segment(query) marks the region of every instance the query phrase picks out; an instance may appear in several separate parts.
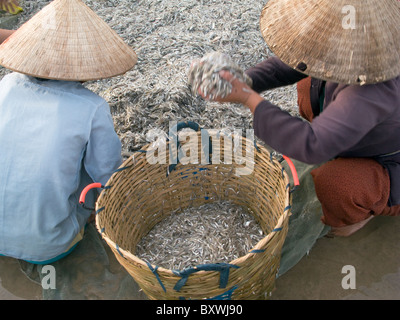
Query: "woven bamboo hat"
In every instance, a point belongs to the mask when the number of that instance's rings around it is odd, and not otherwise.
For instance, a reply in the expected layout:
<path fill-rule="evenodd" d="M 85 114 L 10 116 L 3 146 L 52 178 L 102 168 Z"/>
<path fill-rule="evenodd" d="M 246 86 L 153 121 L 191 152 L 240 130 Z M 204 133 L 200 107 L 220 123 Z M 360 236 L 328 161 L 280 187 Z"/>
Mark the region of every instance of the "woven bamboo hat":
<path fill-rule="evenodd" d="M 86 81 L 107 78 L 122 74 L 131 69 L 137 63 L 137 56 L 133 49 L 126 44 L 105 22 L 80 0 L 55 0 L 45 7 L 22 26 L 0 46 L 0 64 L 8 69 L 40 78 L 73 81 Z"/>
<path fill-rule="evenodd" d="M 382 82 L 394 78 L 400 74 L 400 1 L 394 0 L 270 0 L 262 11 L 260 22 L 261 32 L 270 49 L 284 62 L 295 69 L 301 63 L 306 64 L 307 68 L 303 73 L 324 80 L 347 84 L 366 84 Z"/>

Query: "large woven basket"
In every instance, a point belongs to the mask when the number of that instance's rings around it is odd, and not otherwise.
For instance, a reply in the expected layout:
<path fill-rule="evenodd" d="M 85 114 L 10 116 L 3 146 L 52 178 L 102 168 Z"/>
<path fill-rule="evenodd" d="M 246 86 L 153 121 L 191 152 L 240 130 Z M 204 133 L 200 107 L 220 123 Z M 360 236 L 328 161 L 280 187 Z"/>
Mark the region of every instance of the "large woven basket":
<path fill-rule="evenodd" d="M 149 164 L 151 143 L 127 159 L 107 183 L 100 195 L 96 205 L 96 226 L 120 263 L 131 275 L 150 299 L 225 299 L 264 299 L 269 297 L 275 285 L 275 280 L 280 261 L 281 249 L 287 233 L 290 210 L 290 185 L 288 176 L 279 161 L 270 155 L 266 148 L 259 146 L 254 147 L 254 168 L 247 173 L 237 176 L 237 169 L 245 166 L 228 160 L 227 154 L 233 150 L 224 143 L 224 138 L 221 134 L 219 146 L 213 141 L 212 146 L 212 154 L 220 152 L 222 162 L 218 164 L 181 164 L 171 165 L 171 157 L 167 153 L 167 164 Z M 173 210 L 196 206 L 220 200 L 229 200 L 238 205 L 248 208 L 258 221 L 266 236 L 260 241 L 245 255 L 228 263 L 219 263 L 195 266 L 185 270 L 170 270 L 150 264 L 135 256 L 136 247 L 140 240 L 159 222 L 169 215 Z M 188 142 L 184 144 L 186 151 L 193 147 L 198 148 L 198 156 L 205 151 L 201 141 L 205 139 L 201 132 L 197 132 L 198 142 Z M 249 148 L 255 145 L 253 141 L 240 137 L 240 145 L 244 156 L 249 154 Z M 172 141 L 166 143 L 168 151 Z"/>

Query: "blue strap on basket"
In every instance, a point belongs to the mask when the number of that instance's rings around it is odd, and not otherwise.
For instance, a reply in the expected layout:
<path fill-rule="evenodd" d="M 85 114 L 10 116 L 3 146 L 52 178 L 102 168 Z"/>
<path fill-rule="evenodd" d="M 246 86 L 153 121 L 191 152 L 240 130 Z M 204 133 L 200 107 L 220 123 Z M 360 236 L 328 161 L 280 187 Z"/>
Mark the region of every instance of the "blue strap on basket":
<path fill-rule="evenodd" d="M 262 249 L 261 249 L 256 249 L 249 252 L 250 253 L 262 253 L 266 251 Z"/>
<path fill-rule="evenodd" d="M 233 287 L 227 291 L 221 294 L 211 298 L 204 300 L 232 300 L 232 295 L 234 291 L 239 287 L 237 286 L 235 286 Z M 179 300 L 186 300 L 186 298 L 184 297 L 179 297 Z"/>
<path fill-rule="evenodd" d="M 155 276 L 157 280 L 165 293 L 166 291 L 166 289 L 161 280 L 159 276 L 157 271 L 158 267 L 157 265 L 154 269 L 152 266 L 148 261 L 144 260 L 151 271 Z"/>
<path fill-rule="evenodd" d="M 170 151 L 171 165 L 169 165 L 167 173 L 167 176 L 174 170 L 177 165 L 179 161 L 179 149 L 178 132 L 183 129 L 185 128 L 189 128 L 195 131 L 200 131 L 200 127 L 197 123 L 189 121 L 185 122 L 181 122 L 172 128 L 171 127 L 170 133 L 172 137 L 169 137 L 169 140 L 173 140 L 176 141 L 176 147 L 177 153 L 175 158 L 172 153 L 172 149 L 170 147 Z"/>
<path fill-rule="evenodd" d="M 182 270 L 181 271 L 177 270 L 173 270 L 174 274 L 179 276 L 182 278 L 175 284 L 174 290 L 179 291 L 186 283 L 190 275 L 197 272 L 204 271 L 215 271 L 220 272 L 220 281 L 219 288 L 226 288 L 229 278 L 230 268 L 238 268 L 240 267 L 232 264 L 222 263 L 217 263 L 215 264 L 207 264 L 199 265 L 195 267 Z"/>
<path fill-rule="evenodd" d="M 255 249 L 251 251 L 248 252 L 251 253 L 255 253 L 253 254 L 262 253 L 266 251 L 262 249 L 261 249 Z M 280 228 L 276 228 L 271 231 L 273 232 L 279 232 L 283 230 L 283 229 L 281 226 Z M 287 206 L 284 210 L 285 213 L 286 211 L 291 209 L 291 206 L 289 206 L 291 205 Z"/>
<path fill-rule="evenodd" d="M 122 258 L 125 258 L 121 251 L 119 250 L 119 246 L 117 243 L 115 247 L 117 251 Z"/>
<path fill-rule="evenodd" d="M 234 291 L 239 287 L 237 286 L 235 286 L 233 287 L 227 291 L 220 295 L 218 295 L 212 298 L 205 300 L 230 300 L 232 299 L 232 295 Z"/>
<path fill-rule="evenodd" d="M 180 151 L 179 147 L 179 143 L 178 139 L 177 134 L 180 130 L 187 128 L 191 129 L 197 132 L 201 131 L 201 127 L 197 123 L 190 121 L 186 121 L 188 122 L 181 122 L 171 129 L 170 132 L 172 136 L 168 139 L 170 140 L 172 139 L 176 141 L 176 147 L 177 153 L 175 158 L 172 153 L 172 149 L 170 147 L 170 158 L 172 159 L 167 171 L 167 176 L 174 170 L 179 162 L 179 155 L 178 155 Z M 210 137 L 209 139 L 208 133 L 204 133 L 206 139 L 207 137 L 209 141 L 208 145 L 209 145 L 208 155 L 205 149 L 204 152 L 206 156 L 206 159 L 208 163 L 209 161 L 209 155 L 210 155 L 212 151 L 212 147 Z M 202 142 L 203 146 L 208 144 L 205 144 L 203 140 Z M 203 138 L 203 133 L 202 135 L 202 140 Z"/>
<path fill-rule="evenodd" d="M 128 169 L 132 167 L 134 165 L 129 165 L 127 166 L 118 168 L 118 169 L 113 172 L 115 173 L 120 172 Z"/>

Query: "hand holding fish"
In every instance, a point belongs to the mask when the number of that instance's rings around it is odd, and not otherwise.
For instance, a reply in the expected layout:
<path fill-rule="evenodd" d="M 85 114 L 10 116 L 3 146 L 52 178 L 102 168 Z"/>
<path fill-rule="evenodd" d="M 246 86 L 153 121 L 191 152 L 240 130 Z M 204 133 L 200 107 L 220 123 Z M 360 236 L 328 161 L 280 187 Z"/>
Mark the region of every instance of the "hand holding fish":
<path fill-rule="evenodd" d="M 247 106 L 253 114 L 257 106 L 263 99 L 260 95 L 250 88 L 250 86 L 244 82 L 243 82 L 238 79 L 228 71 L 223 70 L 219 72 L 219 76 L 223 79 L 227 81 L 232 85 L 232 89 L 230 93 L 225 97 L 217 96 L 211 100 L 223 103 L 223 102 L 238 103 L 242 104 Z M 199 87 L 198 92 L 204 99 L 210 100 L 209 95 L 204 95 L 204 94 Z"/>
<path fill-rule="evenodd" d="M 198 94 L 207 100 L 221 102 L 241 103 L 246 106 L 254 113 L 256 106 L 264 99 L 257 93 L 251 89 L 252 80 L 228 55 L 218 52 L 211 52 L 200 59 L 192 61 L 188 76 L 188 82 L 191 87 L 194 94 Z"/>

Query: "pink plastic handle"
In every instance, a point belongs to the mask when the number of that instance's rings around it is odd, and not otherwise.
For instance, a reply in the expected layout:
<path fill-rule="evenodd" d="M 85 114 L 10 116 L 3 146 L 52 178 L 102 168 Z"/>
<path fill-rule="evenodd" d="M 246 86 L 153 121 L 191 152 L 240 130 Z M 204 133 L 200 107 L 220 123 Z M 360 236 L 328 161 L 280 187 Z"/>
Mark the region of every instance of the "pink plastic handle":
<path fill-rule="evenodd" d="M 295 186 L 299 186 L 300 184 L 297 171 L 294 164 L 293 163 L 291 159 L 284 155 L 282 155 L 282 156 L 288 164 L 291 171 L 293 177 L 293 181 Z"/>
<path fill-rule="evenodd" d="M 85 202 L 86 195 L 88 192 L 90 190 L 94 188 L 104 188 L 104 186 L 99 183 L 93 183 L 91 184 L 90 184 L 83 189 L 80 196 L 79 201 L 80 204 L 84 204 Z"/>

